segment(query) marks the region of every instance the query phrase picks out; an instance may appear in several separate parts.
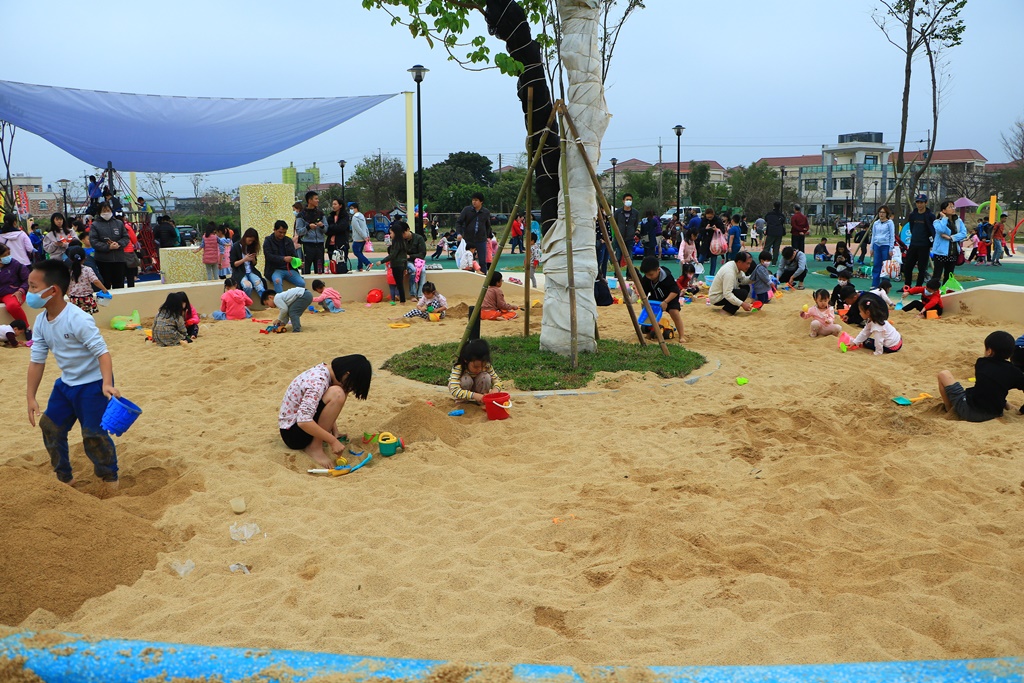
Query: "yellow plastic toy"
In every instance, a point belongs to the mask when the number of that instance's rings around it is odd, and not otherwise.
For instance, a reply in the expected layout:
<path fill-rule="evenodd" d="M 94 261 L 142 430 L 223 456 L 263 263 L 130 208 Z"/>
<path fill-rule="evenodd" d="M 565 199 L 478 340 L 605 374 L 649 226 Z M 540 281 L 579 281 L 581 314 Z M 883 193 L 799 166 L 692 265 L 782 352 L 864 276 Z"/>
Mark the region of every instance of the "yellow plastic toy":
<path fill-rule="evenodd" d="M 804 306 L 803 304 L 802 310 L 804 313 L 808 312 L 809 308 L 809 305 L 805 304 Z"/>

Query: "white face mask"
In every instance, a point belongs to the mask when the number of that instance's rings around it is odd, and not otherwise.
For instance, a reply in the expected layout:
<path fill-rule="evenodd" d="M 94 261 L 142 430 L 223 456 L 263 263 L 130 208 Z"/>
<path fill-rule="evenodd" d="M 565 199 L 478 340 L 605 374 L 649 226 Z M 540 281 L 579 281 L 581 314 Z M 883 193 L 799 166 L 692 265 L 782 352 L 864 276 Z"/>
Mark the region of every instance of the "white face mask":
<path fill-rule="evenodd" d="M 106 221 L 108 221 L 113 217 L 113 213 L 101 213 L 101 218 Z"/>
<path fill-rule="evenodd" d="M 629 208 L 632 206 L 633 202 L 630 200 L 625 200 L 623 203 L 623 204 L 625 208 Z"/>
<path fill-rule="evenodd" d="M 841 286 L 844 286 L 848 284 L 848 281 L 843 280 L 839 279 L 841 280 L 838 280 L 838 284 Z"/>

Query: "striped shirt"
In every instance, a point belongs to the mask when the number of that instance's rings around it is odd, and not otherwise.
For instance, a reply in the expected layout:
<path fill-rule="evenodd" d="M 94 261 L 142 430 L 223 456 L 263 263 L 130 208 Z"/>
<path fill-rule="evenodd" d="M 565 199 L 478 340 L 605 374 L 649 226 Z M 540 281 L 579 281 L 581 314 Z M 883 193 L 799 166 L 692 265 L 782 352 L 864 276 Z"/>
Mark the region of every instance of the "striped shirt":
<path fill-rule="evenodd" d="M 474 392 L 461 387 L 461 380 L 463 375 L 467 373 L 463 371 L 461 364 L 456 364 L 452 369 L 448 383 L 449 390 L 453 397 L 458 400 L 471 400 Z M 490 375 L 492 383 L 492 391 L 496 392 L 501 391 L 502 387 L 501 381 L 494 370 L 491 364 L 487 363 L 482 370 Z"/>

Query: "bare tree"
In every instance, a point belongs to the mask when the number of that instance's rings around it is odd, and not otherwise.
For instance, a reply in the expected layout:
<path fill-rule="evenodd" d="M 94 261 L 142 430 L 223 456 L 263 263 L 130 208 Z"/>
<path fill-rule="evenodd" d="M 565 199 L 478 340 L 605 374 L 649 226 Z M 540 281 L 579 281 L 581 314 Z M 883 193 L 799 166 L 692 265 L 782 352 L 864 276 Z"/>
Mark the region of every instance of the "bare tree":
<path fill-rule="evenodd" d="M 892 45 L 904 53 L 904 84 L 902 100 L 900 142 L 897 154 L 896 167 L 897 182 L 894 203 L 898 212 L 904 212 L 902 195 L 906 171 L 905 156 L 913 62 L 921 49 L 926 53 L 931 74 L 933 129 L 927 157 L 915 172 L 910 186 L 915 187 L 930 163 L 937 137 L 938 117 L 941 86 L 941 51 L 960 44 L 965 26 L 959 15 L 968 0 L 879 0 L 881 8 L 872 14 L 873 21 Z"/>
<path fill-rule="evenodd" d="M 167 192 L 165 188 L 165 183 L 169 181 L 172 176 L 161 172 L 156 173 L 147 173 L 143 175 L 139 183 L 140 190 L 151 198 L 151 202 L 159 207 L 162 212 L 167 212 Z"/>
<path fill-rule="evenodd" d="M 965 165 L 954 168 L 948 165 L 939 173 L 939 179 L 948 192 L 957 197 L 966 197 L 977 202 L 989 188 L 991 182 L 985 174 L 968 171 Z"/>
<path fill-rule="evenodd" d="M 189 176 L 189 181 L 193 188 L 195 198 L 199 199 L 201 195 L 201 187 L 206 177 L 205 174 L 200 173 L 196 173 Z"/>
<path fill-rule="evenodd" d="M 1009 132 L 1001 134 L 1002 146 L 1011 163 L 1018 167 L 1024 167 L 1024 118 L 1019 118 L 1014 123 Z"/>
<path fill-rule="evenodd" d="M 12 151 L 14 138 L 17 128 L 12 124 L 6 121 L 0 121 L 0 150 L 5 170 L 5 181 L 2 189 L 4 197 L 4 203 L 5 211 L 10 211 L 12 207 L 16 206 L 13 190 L 13 186 L 11 172 Z"/>

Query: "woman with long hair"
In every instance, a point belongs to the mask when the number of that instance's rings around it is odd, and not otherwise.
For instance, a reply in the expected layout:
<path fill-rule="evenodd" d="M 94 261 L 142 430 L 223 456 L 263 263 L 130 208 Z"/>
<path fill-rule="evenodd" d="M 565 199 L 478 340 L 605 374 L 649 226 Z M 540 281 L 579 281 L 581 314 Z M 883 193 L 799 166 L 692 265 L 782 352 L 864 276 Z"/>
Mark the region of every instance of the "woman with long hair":
<path fill-rule="evenodd" d="M 52 213 L 50 221 L 50 229 L 44 236 L 42 241 L 43 249 L 52 259 L 63 259 L 72 240 L 76 239 L 76 235 L 70 223 L 61 212 Z"/>
<path fill-rule="evenodd" d="M 229 259 L 232 270 L 231 278 L 238 284 L 246 294 L 250 294 L 254 288 L 258 298 L 266 288 L 266 283 L 261 272 L 257 269 L 256 265 L 260 252 L 260 242 L 258 232 L 253 228 L 249 228 L 242 235 L 239 241 L 231 246 Z"/>
<path fill-rule="evenodd" d="M 935 235 L 931 250 L 931 254 L 934 266 L 933 275 L 943 284 L 953 275 L 960 252 L 960 242 L 967 238 L 967 230 L 962 220 L 957 216 L 957 212 L 953 202 L 948 200 L 941 203 L 939 215 L 933 224 Z"/>

